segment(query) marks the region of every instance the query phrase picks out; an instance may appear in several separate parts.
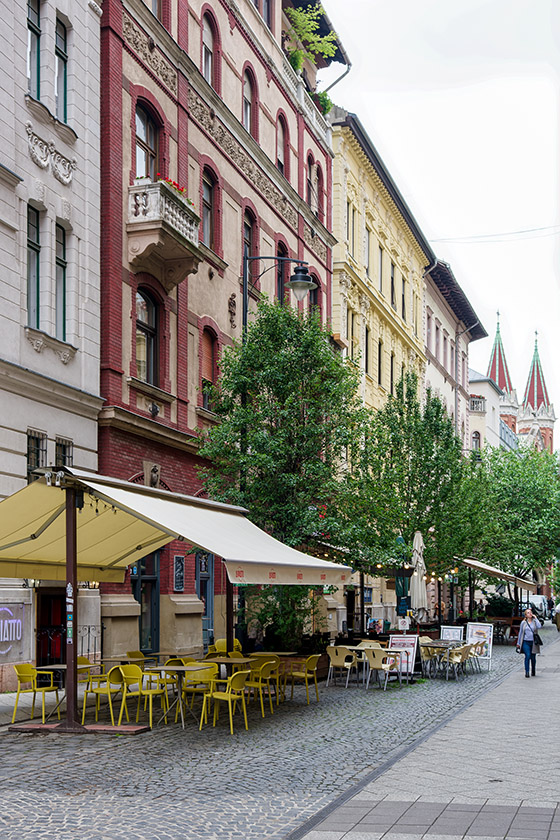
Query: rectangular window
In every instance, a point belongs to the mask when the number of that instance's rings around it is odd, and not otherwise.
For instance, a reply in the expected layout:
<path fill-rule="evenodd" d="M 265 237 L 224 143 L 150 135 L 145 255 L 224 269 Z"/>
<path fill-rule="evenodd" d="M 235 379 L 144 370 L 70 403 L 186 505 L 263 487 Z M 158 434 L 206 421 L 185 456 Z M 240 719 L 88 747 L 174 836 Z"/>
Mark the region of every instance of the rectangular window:
<path fill-rule="evenodd" d="M 162 17 L 162 0 L 152 0 L 152 11 L 159 21 Z"/>
<path fill-rule="evenodd" d="M 66 273 L 67 269 L 66 254 L 66 230 L 61 226 L 56 224 L 56 290 L 55 294 L 56 300 L 56 337 L 62 341 L 66 341 Z"/>
<path fill-rule="evenodd" d="M 68 60 L 67 45 L 67 32 L 66 27 L 61 21 L 57 19 L 55 37 L 55 112 L 58 119 L 62 122 L 67 123 L 67 64 Z"/>
<path fill-rule="evenodd" d="M 349 355 L 352 360 L 354 357 L 354 340 L 355 320 L 355 316 L 353 311 L 348 307 L 347 314 L 347 338 L 349 346 Z"/>
<path fill-rule="evenodd" d="M 35 99 L 40 99 L 40 39 L 41 35 L 40 22 L 40 0 L 28 0 L 27 7 L 27 17 L 28 37 L 27 60 L 28 93 Z"/>
<path fill-rule="evenodd" d="M 40 274 L 40 249 L 39 212 L 34 208 L 28 205 L 27 236 L 27 293 L 28 325 L 38 330 L 40 325 L 39 310 Z"/>
<path fill-rule="evenodd" d="M 381 385 L 382 383 L 382 351 L 383 345 L 381 340 L 378 343 L 378 360 L 377 358 L 378 364 L 378 384 Z"/>
<path fill-rule="evenodd" d="M 208 176 L 204 175 L 202 183 L 202 242 L 209 248 L 213 248 L 213 185 Z"/>
<path fill-rule="evenodd" d="M 383 248 L 379 245 L 379 291 L 383 293 Z"/>
<path fill-rule="evenodd" d="M 417 337 L 418 333 L 418 297 L 415 293 L 414 296 L 414 300 L 413 304 L 414 308 L 414 332 Z"/>
<path fill-rule="evenodd" d="M 350 248 L 351 219 L 351 205 L 350 201 L 347 201 L 346 210 L 346 239 Z"/>
<path fill-rule="evenodd" d="M 268 27 L 272 29 L 272 0 L 263 0 L 263 8 L 262 15 Z"/>
<path fill-rule="evenodd" d="M 404 277 L 402 279 L 402 302 L 401 311 L 402 319 L 406 321 L 406 281 Z"/>
<path fill-rule="evenodd" d="M 39 477 L 33 474 L 33 470 L 46 466 L 47 452 L 47 436 L 45 433 L 32 430 L 27 430 L 27 479 L 29 484 Z"/>
<path fill-rule="evenodd" d="M 391 281 L 391 306 L 396 310 L 397 306 L 396 303 L 395 280 L 395 266 L 393 262 L 391 262 L 391 271 L 390 275 Z"/>
<path fill-rule="evenodd" d="M 394 393 L 394 360 L 395 358 L 393 353 L 391 353 L 390 362 L 390 392 L 392 396 Z"/>
<path fill-rule="evenodd" d="M 435 349 L 434 353 L 436 360 L 440 360 L 440 327 L 436 322 L 435 331 Z"/>
<path fill-rule="evenodd" d="M 352 226 L 351 230 L 350 251 L 352 256 L 354 256 L 355 248 L 355 231 L 356 215 L 356 211 L 354 207 L 352 207 Z"/>
<path fill-rule="evenodd" d="M 68 439 L 56 437 L 55 442 L 55 465 L 58 467 L 73 467 L 73 442 Z"/>
<path fill-rule="evenodd" d="M 366 325 L 365 332 L 365 342 L 364 365 L 365 373 L 369 374 L 370 370 L 369 348 L 370 342 L 370 330 Z"/>
<path fill-rule="evenodd" d="M 426 346 L 428 351 L 431 351 L 432 339 L 432 316 L 428 313 L 426 317 Z"/>
<path fill-rule="evenodd" d="M 443 349 L 442 362 L 443 366 L 447 371 L 448 351 L 448 340 L 446 335 L 444 335 L 443 338 Z"/>
<path fill-rule="evenodd" d="M 454 378 L 455 378 L 456 373 L 455 368 L 455 346 L 453 342 L 450 342 L 450 371 Z"/>
<path fill-rule="evenodd" d="M 370 278 L 370 257 L 371 235 L 371 231 L 366 226 L 365 249 L 365 265 L 366 275 Z"/>

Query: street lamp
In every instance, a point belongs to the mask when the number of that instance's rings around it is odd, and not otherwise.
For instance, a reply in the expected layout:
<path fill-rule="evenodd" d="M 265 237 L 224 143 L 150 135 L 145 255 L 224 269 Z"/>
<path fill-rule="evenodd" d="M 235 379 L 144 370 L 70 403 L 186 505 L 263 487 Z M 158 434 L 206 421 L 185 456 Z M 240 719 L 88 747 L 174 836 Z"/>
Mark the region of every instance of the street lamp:
<path fill-rule="evenodd" d="M 249 292 L 249 263 L 253 261 L 266 260 L 272 260 L 276 263 L 297 263 L 287 285 L 293 292 L 298 301 L 303 301 L 308 293 L 318 286 L 309 275 L 308 267 L 308 263 L 301 260 L 288 257 L 274 256 L 250 256 L 243 254 L 242 321 L 242 329 L 243 341 L 245 341 L 248 322 Z M 255 283 L 265 273 L 275 266 L 273 265 L 265 269 L 255 279 Z"/>

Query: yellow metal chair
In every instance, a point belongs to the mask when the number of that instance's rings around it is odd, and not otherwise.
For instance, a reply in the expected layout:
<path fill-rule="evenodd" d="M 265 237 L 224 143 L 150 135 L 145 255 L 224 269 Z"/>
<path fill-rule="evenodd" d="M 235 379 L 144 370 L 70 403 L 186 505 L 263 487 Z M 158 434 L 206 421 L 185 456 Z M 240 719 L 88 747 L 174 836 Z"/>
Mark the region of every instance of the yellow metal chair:
<path fill-rule="evenodd" d="M 248 728 L 245 697 L 244 693 L 246 681 L 251 673 L 248 671 L 238 671 L 226 680 L 226 686 L 224 691 L 214 690 L 213 684 L 208 692 L 204 694 L 204 699 L 201 714 L 199 729 L 201 731 L 203 723 L 207 721 L 207 710 L 213 700 L 214 706 L 213 726 L 215 726 L 219 716 L 219 706 L 220 702 L 227 702 L 228 706 L 230 727 L 230 733 L 233 734 L 233 716 L 237 702 L 240 701 L 243 712 L 245 727 L 246 731 Z"/>
<path fill-rule="evenodd" d="M 336 685 L 336 670 L 346 671 L 346 683 L 345 687 L 347 687 L 352 669 L 356 671 L 356 682 L 358 685 L 358 677 L 357 658 L 355 654 L 347 648 L 342 646 L 329 646 L 326 651 L 329 658 L 329 668 L 326 685 L 328 686 L 331 676 Z"/>
<path fill-rule="evenodd" d="M 200 669 L 188 676 L 183 685 L 183 698 L 186 703 L 190 695 L 190 708 L 193 708 L 195 696 L 204 696 L 208 691 L 212 689 L 214 684 L 219 682 L 218 677 L 219 666 L 213 663 L 209 663 L 204 665 L 204 669 Z M 177 721 L 179 708 L 177 709 L 175 721 Z"/>
<path fill-rule="evenodd" d="M 37 685 L 37 669 L 29 663 L 24 663 L 13 666 L 17 676 L 18 684 L 14 709 L 12 719 L 12 725 L 15 721 L 20 694 L 27 693 L 33 693 L 33 698 L 31 714 L 31 720 L 34 716 L 36 696 L 39 692 L 42 696 L 42 722 L 45 723 L 45 697 L 47 693 L 56 692 L 56 697 L 58 718 L 60 721 L 60 714 L 58 690 L 58 686 L 54 685 L 54 676 L 53 672 L 41 672 L 43 676 L 50 677 L 50 684 L 42 686 Z M 28 688 L 22 687 L 30 683 Z"/>
<path fill-rule="evenodd" d="M 317 665 L 321 655 L 311 655 L 306 659 L 302 670 L 293 670 L 285 676 L 287 681 L 288 677 L 291 681 L 291 694 L 290 699 L 293 699 L 294 682 L 297 680 L 305 682 L 307 701 L 308 706 L 310 702 L 309 695 L 309 682 L 312 678 L 315 685 L 317 701 L 319 702 L 319 696 L 317 680 Z"/>
<path fill-rule="evenodd" d="M 208 651 L 213 656 L 226 656 L 228 655 L 226 639 L 217 639 L 213 645 L 210 645 Z M 233 654 L 242 655 L 242 647 L 240 642 L 238 639 L 234 639 L 233 644 Z"/>
<path fill-rule="evenodd" d="M 139 719 L 140 707 L 140 702 L 142 698 L 147 698 L 149 703 L 149 717 L 150 729 L 152 728 L 153 712 L 153 697 L 160 697 L 166 724 L 167 722 L 167 690 L 159 686 L 155 688 L 149 687 L 145 688 L 143 682 L 145 674 L 138 665 L 131 664 L 119 666 L 123 680 L 123 692 L 118 725 L 121 724 L 123 713 L 126 709 L 128 720 L 127 697 L 138 697 L 136 717 L 136 723 Z"/>
<path fill-rule="evenodd" d="M 82 718 L 82 726 L 85 720 L 87 699 L 89 694 L 95 695 L 95 721 L 97 722 L 99 717 L 100 703 L 102 697 L 107 697 L 110 713 L 112 726 L 115 726 L 112 699 L 112 698 L 122 690 L 123 684 L 123 680 L 119 666 L 115 666 L 106 674 L 92 676 L 85 689 L 84 694 Z M 127 721 L 129 720 L 127 711 Z"/>
<path fill-rule="evenodd" d="M 271 714 L 273 714 L 271 679 L 274 679 L 274 673 L 277 664 L 273 661 L 265 661 L 263 664 L 262 659 L 258 668 L 253 669 L 252 664 L 250 674 L 244 686 L 249 690 L 249 699 L 252 691 L 255 698 L 258 690 L 260 700 L 261 710 L 261 714 L 264 719 L 264 696 L 263 692 L 267 692 Z"/>
<path fill-rule="evenodd" d="M 379 676 L 380 672 L 385 674 L 385 681 L 383 689 L 385 692 L 390 674 L 394 673 L 398 677 L 400 686 L 402 687 L 402 678 L 398 655 L 389 653 L 383 649 L 370 648 L 364 650 L 364 653 L 368 667 L 368 676 L 366 686 L 368 690 L 372 672 L 375 672 L 376 680 L 380 685 Z"/>

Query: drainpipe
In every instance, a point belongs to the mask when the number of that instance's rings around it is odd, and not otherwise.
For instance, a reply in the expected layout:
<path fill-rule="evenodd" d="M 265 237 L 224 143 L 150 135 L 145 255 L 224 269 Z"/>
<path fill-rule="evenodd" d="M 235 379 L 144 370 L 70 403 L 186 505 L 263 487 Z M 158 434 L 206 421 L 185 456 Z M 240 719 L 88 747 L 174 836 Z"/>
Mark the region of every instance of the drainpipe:
<path fill-rule="evenodd" d="M 346 77 L 350 71 L 352 67 L 351 61 L 349 62 L 344 72 L 329 85 L 324 91 L 326 93 L 332 89 L 336 85 Z"/>

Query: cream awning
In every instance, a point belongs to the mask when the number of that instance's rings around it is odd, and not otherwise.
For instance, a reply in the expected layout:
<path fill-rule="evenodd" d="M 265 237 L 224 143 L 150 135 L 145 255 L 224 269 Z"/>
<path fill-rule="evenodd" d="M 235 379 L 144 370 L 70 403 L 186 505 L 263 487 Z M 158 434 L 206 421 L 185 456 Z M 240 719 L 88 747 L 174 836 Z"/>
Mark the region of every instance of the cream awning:
<path fill-rule="evenodd" d="M 511 582 L 518 587 L 536 594 L 537 589 L 537 585 L 533 582 L 484 563 L 473 558 L 464 558 L 459 561 L 466 566 L 482 573 L 488 576 Z"/>
<path fill-rule="evenodd" d="M 325 584 L 342 585 L 349 579 L 352 569 L 293 550 L 267 534 L 248 520 L 244 509 L 194 497 L 184 496 L 82 471 L 65 469 L 64 483 L 70 482 L 84 491 L 84 506 L 77 514 L 78 579 L 122 582 L 125 568 L 174 539 L 185 541 L 185 554 L 195 547 L 218 555 L 225 559 L 228 576 L 233 583 Z M 0 577 L 35 578 L 53 580 L 66 580 L 65 492 L 62 488 L 48 485 L 44 477 L 0 502 Z"/>

